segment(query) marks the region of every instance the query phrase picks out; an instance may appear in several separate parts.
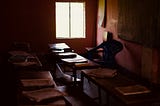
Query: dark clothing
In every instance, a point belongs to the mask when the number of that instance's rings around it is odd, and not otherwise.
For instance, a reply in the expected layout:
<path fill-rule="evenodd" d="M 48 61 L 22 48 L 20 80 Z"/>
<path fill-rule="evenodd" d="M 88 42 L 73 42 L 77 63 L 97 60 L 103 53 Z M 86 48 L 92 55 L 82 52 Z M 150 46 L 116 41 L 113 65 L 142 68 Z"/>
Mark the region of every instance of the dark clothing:
<path fill-rule="evenodd" d="M 102 48 L 103 50 L 103 62 L 99 62 L 99 64 L 100 64 L 107 67 L 112 68 L 116 68 L 117 64 L 115 60 L 115 55 L 123 49 L 123 45 L 118 41 L 114 40 L 109 40 L 111 41 L 106 41 L 102 43 L 96 47 L 92 49 L 89 51 L 88 52 L 89 59 L 93 60 L 92 59 L 90 55 L 92 55 L 95 51 L 96 53 L 97 49 Z"/>

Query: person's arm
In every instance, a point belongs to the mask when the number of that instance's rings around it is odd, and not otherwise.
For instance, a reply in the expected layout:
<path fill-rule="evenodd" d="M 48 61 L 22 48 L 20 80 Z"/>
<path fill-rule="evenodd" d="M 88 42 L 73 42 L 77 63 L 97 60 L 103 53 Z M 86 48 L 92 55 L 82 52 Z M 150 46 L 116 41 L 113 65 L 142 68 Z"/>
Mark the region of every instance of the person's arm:
<path fill-rule="evenodd" d="M 104 46 L 104 42 L 99 45 L 93 48 L 88 51 L 90 53 L 98 51 L 96 50 L 103 47 Z"/>
<path fill-rule="evenodd" d="M 94 58 L 92 57 L 93 55 L 97 50 L 98 49 L 103 47 L 101 46 L 105 45 L 102 43 L 101 44 L 91 49 L 87 52 L 87 58 L 91 60 Z"/>

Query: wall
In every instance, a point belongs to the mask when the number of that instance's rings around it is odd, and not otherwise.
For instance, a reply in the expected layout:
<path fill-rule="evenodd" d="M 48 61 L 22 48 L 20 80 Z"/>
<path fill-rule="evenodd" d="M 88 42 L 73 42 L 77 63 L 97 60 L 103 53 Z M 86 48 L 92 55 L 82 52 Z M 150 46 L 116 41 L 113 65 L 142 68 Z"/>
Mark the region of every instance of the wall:
<path fill-rule="evenodd" d="M 0 33 L 1 37 L 0 42 L 0 52 L 6 52 L 14 41 L 25 42 L 29 42 L 31 45 L 31 49 L 36 52 L 47 52 L 48 47 L 48 43 L 63 42 L 65 42 L 70 46 L 77 52 L 81 52 L 84 51 L 84 47 L 89 46 L 94 46 L 95 42 L 96 30 L 96 24 L 97 4 L 97 0 L 86 0 L 86 29 L 86 34 L 87 38 L 84 40 L 85 39 L 67 40 L 56 40 L 55 37 L 55 17 L 54 0 L 5 0 L 2 2 L 1 13 L 1 29 Z M 76 1 L 78 0 L 73 0 Z"/>
<path fill-rule="evenodd" d="M 139 44 L 120 39 L 117 35 L 118 35 L 117 29 L 118 23 L 118 2 L 122 1 L 120 0 L 106 0 L 107 10 L 106 9 L 107 18 L 106 28 L 100 27 L 97 28 L 97 39 L 98 37 L 97 44 L 98 44 L 102 41 L 101 38 L 103 31 L 109 31 L 113 32 L 114 36 L 114 39 L 116 39 L 122 42 L 124 47 L 124 48 L 121 52 L 116 55 L 116 59 L 118 63 L 119 64 L 123 67 L 127 69 L 132 72 L 136 73 L 136 74 L 141 76 L 144 78 L 145 78 L 154 83 L 160 83 L 160 53 L 159 49 L 146 47 Z"/>

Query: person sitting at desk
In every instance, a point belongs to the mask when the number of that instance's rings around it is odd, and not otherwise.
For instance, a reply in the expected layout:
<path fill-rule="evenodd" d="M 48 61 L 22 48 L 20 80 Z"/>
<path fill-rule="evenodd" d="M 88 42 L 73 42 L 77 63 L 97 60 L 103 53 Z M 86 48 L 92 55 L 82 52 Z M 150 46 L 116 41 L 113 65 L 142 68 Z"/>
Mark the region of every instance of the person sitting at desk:
<path fill-rule="evenodd" d="M 123 47 L 122 43 L 118 41 L 113 39 L 113 34 L 110 32 L 108 32 L 107 35 L 103 36 L 104 38 L 103 37 L 103 42 L 99 45 L 91 49 L 87 52 L 88 59 L 92 60 L 93 62 L 94 60 L 92 57 L 94 52 L 95 53 L 98 49 L 102 48 L 103 50 L 103 54 L 102 59 L 103 57 L 102 61 L 94 61 L 105 67 L 112 68 L 116 68 L 117 66 L 116 60 L 115 59 L 115 55 L 123 49 Z"/>

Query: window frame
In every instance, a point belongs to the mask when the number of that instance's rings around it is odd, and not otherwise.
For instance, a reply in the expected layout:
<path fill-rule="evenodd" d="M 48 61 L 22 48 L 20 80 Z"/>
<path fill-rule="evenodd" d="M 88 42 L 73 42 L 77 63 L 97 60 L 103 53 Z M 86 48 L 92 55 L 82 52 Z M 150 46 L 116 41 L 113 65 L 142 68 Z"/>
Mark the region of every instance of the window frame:
<path fill-rule="evenodd" d="M 86 37 L 86 2 L 84 1 L 55 1 L 55 35 L 56 39 L 85 39 Z M 71 34 L 71 10 L 69 6 L 69 10 L 69 15 L 68 13 L 69 17 L 69 36 L 67 37 L 57 37 L 57 35 L 56 30 L 57 32 L 56 25 L 56 3 L 59 3 L 57 2 L 65 3 L 69 3 L 70 7 L 71 5 L 71 3 L 83 3 L 83 15 L 84 13 L 83 18 L 83 36 L 77 37 L 72 37 Z"/>

